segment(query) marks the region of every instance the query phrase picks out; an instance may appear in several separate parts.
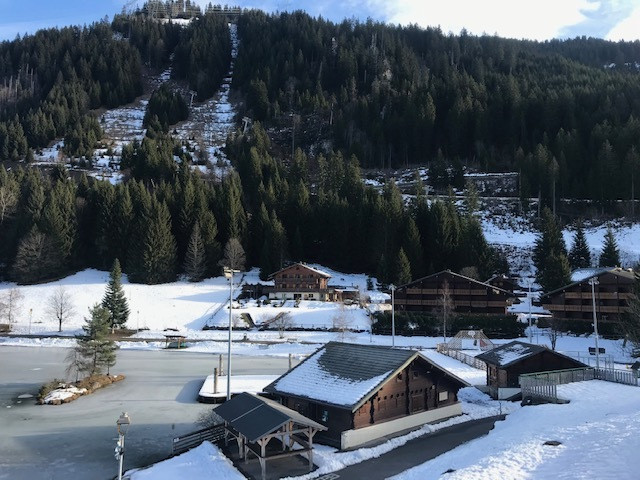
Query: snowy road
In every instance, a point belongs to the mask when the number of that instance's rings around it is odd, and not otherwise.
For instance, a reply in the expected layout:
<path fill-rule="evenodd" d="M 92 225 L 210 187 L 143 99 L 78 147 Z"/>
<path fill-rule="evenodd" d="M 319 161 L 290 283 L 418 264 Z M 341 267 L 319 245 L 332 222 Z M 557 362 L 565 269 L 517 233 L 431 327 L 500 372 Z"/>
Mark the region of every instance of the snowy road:
<path fill-rule="evenodd" d="M 42 382 L 64 377 L 64 358 L 68 350 L 55 348 L 0 347 L 0 424 L 3 428 L 0 438 L 0 480 L 77 478 L 103 480 L 113 478 L 117 473 L 117 463 L 113 456 L 116 433 L 115 421 L 122 411 L 127 411 L 133 421 L 126 438 L 125 469 L 148 465 L 164 458 L 171 452 L 171 438 L 198 429 L 194 423 L 201 411 L 211 408 L 195 401 L 203 380 L 217 364 L 218 355 L 189 353 L 182 351 L 118 351 L 118 365 L 111 371 L 128 376 L 124 381 L 69 404 L 57 406 L 37 406 L 34 399 L 18 399 L 19 395 L 30 394 L 35 396 Z M 267 357 L 234 357 L 232 367 L 235 374 L 281 374 L 288 368 L 288 359 Z"/>

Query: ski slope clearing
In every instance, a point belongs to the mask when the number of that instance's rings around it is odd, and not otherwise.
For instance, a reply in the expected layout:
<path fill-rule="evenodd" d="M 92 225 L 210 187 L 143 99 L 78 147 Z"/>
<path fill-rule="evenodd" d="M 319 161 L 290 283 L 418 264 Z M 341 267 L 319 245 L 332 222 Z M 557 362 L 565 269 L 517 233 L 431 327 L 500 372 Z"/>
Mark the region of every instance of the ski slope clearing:
<path fill-rule="evenodd" d="M 395 480 L 421 480 L 443 478 L 448 480 L 539 479 L 564 479 L 587 478 L 629 480 L 638 478 L 638 474 L 634 467 L 640 446 L 640 388 L 600 381 L 587 381 L 558 386 L 558 395 L 571 401 L 563 405 L 543 405 L 517 409 L 486 436 L 463 445 L 439 457 L 396 476 Z M 561 442 L 558 446 L 544 445 L 548 441 Z"/>

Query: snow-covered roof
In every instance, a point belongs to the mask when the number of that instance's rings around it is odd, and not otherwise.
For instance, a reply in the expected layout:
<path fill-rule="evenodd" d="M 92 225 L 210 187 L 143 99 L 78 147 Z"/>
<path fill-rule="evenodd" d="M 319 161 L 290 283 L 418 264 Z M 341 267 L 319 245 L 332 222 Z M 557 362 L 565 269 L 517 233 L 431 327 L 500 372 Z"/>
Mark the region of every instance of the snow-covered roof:
<path fill-rule="evenodd" d="M 418 356 L 418 352 L 382 346 L 329 342 L 296 367 L 265 388 L 266 392 L 288 394 L 350 409 L 354 411 L 363 403 L 388 379 Z M 468 386 L 466 382 L 449 373 L 427 358 L 419 356 L 464 386 Z"/>
<path fill-rule="evenodd" d="M 505 368 L 524 359 L 538 354 L 547 351 L 555 355 L 563 357 L 571 358 L 551 350 L 544 346 L 517 341 L 513 341 L 476 356 L 476 358 L 483 361 L 488 364 L 497 365 L 498 367 Z M 578 364 L 582 363 L 572 359 Z"/>
<path fill-rule="evenodd" d="M 330 274 L 324 271 L 299 262 L 288 266 L 277 271 L 269 275 L 269 279 L 273 277 L 277 274 L 284 271 L 288 270 L 294 267 L 299 266 L 316 273 L 326 278 L 331 278 Z"/>
<path fill-rule="evenodd" d="M 597 268 L 583 268 L 574 270 L 571 274 L 571 282 L 581 282 L 587 279 L 605 272 L 612 270 L 612 267 L 601 267 Z"/>
<path fill-rule="evenodd" d="M 547 350 L 544 346 L 525 343 L 523 342 L 515 341 L 504 345 L 500 346 L 489 351 L 476 356 L 476 358 L 485 362 L 485 363 L 497 365 L 500 367 L 506 367 L 513 363 Z"/>

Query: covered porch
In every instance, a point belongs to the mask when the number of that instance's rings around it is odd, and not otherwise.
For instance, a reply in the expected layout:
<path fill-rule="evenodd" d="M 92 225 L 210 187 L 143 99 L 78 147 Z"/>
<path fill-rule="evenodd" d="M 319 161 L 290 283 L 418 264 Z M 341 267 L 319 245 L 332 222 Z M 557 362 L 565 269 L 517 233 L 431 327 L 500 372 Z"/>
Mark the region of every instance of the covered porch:
<path fill-rule="evenodd" d="M 306 457 L 307 463 L 306 472 L 314 470 L 313 455 L 313 437 L 319 431 L 327 428 L 274 401 L 243 392 L 216 408 L 215 412 L 224 420 L 225 432 L 225 443 L 229 448 L 229 440 L 235 439 L 238 451 L 230 453 L 238 462 L 237 466 L 250 475 L 257 465 L 253 461 L 258 460 L 260 479 L 267 480 L 267 461 L 278 465 L 276 478 L 280 478 L 289 465 L 292 471 L 285 476 L 291 475 L 300 470 L 301 463 L 299 456 Z M 256 474 L 251 476 L 258 478 Z"/>

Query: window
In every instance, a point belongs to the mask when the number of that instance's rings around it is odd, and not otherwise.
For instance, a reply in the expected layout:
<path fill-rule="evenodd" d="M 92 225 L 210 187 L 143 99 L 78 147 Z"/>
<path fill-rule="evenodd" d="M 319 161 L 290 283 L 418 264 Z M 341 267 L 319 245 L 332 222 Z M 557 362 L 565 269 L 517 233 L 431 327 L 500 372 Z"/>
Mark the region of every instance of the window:
<path fill-rule="evenodd" d="M 323 410 L 321 416 L 321 421 L 325 423 L 328 422 L 329 414 L 328 410 Z"/>
<path fill-rule="evenodd" d="M 442 391 L 444 392 L 439 392 L 438 399 L 440 401 L 444 401 L 448 400 L 448 391 Z"/>

